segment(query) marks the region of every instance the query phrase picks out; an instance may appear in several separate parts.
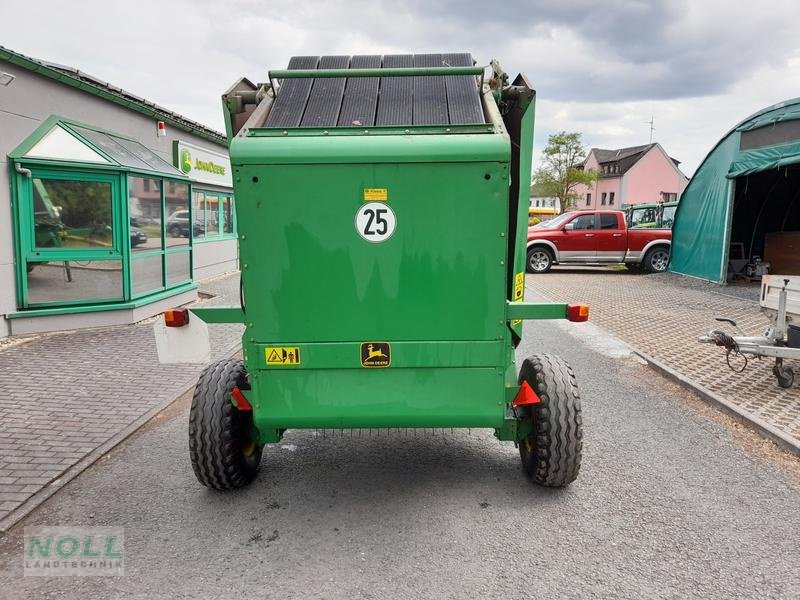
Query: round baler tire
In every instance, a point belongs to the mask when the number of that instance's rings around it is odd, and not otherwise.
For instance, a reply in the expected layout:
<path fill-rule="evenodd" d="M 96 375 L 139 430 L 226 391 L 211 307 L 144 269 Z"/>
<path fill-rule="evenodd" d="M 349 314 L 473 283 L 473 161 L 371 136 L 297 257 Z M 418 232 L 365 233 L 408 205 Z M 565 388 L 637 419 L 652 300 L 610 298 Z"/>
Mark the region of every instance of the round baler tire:
<path fill-rule="evenodd" d="M 532 432 L 518 444 L 524 470 L 536 484 L 548 487 L 564 487 L 576 479 L 581 466 L 583 433 L 580 396 L 573 371 L 565 361 L 557 356 L 547 354 L 533 355 L 523 362 L 519 376 L 519 382 L 527 381 L 539 397 L 540 403 L 526 407 L 527 417 L 532 419 Z"/>
<path fill-rule="evenodd" d="M 249 483 L 257 473 L 263 448 L 250 439 L 252 428 L 252 412 L 239 410 L 231 403 L 231 393 L 234 387 L 244 390 L 249 388 L 242 360 L 224 359 L 210 365 L 202 371 L 194 391 L 189 418 L 189 445 L 191 462 L 196 477 L 201 484 L 212 489 L 227 490 L 241 487 Z"/>
<path fill-rule="evenodd" d="M 549 272 L 553 265 L 554 259 L 553 252 L 545 246 L 534 246 L 529 248 L 526 254 L 526 272 L 533 274 L 541 274 Z M 534 256 L 539 255 L 542 257 L 547 259 L 545 266 L 537 270 L 531 266 L 531 262 Z"/>

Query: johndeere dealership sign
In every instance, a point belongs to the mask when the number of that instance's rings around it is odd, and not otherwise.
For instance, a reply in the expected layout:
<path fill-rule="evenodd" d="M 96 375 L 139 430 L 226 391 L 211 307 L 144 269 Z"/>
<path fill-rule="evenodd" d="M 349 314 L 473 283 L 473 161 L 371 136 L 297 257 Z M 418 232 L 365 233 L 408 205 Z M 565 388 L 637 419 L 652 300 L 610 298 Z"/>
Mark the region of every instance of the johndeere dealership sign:
<path fill-rule="evenodd" d="M 174 144 L 173 152 L 175 164 L 182 172 L 196 182 L 212 184 L 228 187 L 232 187 L 232 182 L 230 162 L 227 155 L 211 151 L 183 141 L 177 140 Z"/>

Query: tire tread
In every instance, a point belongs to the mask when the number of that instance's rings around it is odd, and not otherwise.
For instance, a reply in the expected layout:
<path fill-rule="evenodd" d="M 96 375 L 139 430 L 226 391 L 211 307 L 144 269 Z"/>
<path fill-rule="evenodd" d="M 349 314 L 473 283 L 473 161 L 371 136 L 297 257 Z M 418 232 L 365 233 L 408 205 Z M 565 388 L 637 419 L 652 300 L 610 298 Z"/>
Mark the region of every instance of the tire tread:
<path fill-rule="evenodd" d="M 580 396 L 574 374 L 570 366 L 560 357 L 547 354 L 537 354 L 525 360 L 520 371 L 520 383 L 526 379 L 542 401 L 532 407 L 533 430 L 529 439 L 533 444 L 533 451 L 529 455 L 521 443 L 520 450 L 524 468 L 535 483 L 549 487 L 561 487 L 569 484 L 577 478 L 581 466 L 583 434 Z"/>
<path fill-rule="evenodd" d="M 212 489 L 227 490 L 244 486 L 252 480 L 256 473 L 262 449 L 258 446 L 250 460 L 246 460 L 241 451 L 242 437 L 241 418 L 230 400 L 232 389 L 237 386 L 243 389 L 247 387 L 246 373 L 241 360 L 225 359 L 210 365 L 202 371 L 194 391 L 189 418 L 189 444 L 190 458 L 195 475 L 200 483 Z"/>

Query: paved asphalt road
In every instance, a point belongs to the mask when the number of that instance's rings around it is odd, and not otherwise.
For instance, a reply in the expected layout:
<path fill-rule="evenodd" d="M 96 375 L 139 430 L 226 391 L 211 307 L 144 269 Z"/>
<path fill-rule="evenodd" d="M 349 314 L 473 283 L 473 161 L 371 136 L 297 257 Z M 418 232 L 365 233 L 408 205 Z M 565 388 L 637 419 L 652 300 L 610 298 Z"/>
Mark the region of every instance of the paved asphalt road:
<path fill-rule="evenodd" d="M 585 429 L 584 464 L 578 481 L 566 490 L 539 489 L 522 477 L 516 448 L 497 442 L 486 432 L 407 436 L 382 433 L 368 437 L 321 437 L 309 432 L 289 432 L 282 444 L 266 450 L 259 478 L 249 488 L 230 494 L 213 493 L 197 485 L 188 462 L 185 402 L 73 481 L 0 541 L 0 597 L 7 598 L 485 598 L 800 598 L 800 471 L 796 461 L 728 421 L 652 372 L 591 326 L 561 323 L 530 324 L 521 356 L 541 348 L 565 356 L 574 366 L 582 390 Z M 21 577 L 21 526 L 40 524 L 125 526 L 125 575 L 120 577 Z"/>

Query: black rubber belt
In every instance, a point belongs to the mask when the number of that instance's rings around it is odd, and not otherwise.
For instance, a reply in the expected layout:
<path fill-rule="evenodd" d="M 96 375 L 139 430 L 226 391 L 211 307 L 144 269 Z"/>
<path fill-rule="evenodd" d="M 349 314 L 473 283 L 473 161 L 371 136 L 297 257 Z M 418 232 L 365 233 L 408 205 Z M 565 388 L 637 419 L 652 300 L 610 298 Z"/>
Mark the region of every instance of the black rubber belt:
<path fill-rule="evenodd" d="M 360 78 L 348 78 L 346 84 L 337 126 L 358 126 L 373 127 L 375 123 L 379 84 L 380 78 L 374 77 L 364 77 Z M 381 56 L 377 55 L 365 56 L 353 56 L 349 68 L 381 68 Z"/>
<path fill-rule="evenodd" d="M 346 78 L 321 78 L 314 80 L 301 122 L 301 127 L 333 127 L 337 124 L 346 82 Z M 350 62 L 350 56 L 322 56 L 319 62 L 319 69 L 347 69 Z"/>
<path fill-rule="evenodd" d="M 376 125 L 380 126 L 405 125 L 411 125 L 413 112 L 413 85 L 412 78 L 404 77 L 382 77 L 380 83 L 380 92 L 376 120 Z M 414 67 L 414 55 L 385 55 L 383 61 L 383 67 L 388 68 Z"/>
<path fill-rule="evenodd" d="M 389 126 L 475 124 L 484 123 L 479 94 L 474 76 L 428 76 L 424 77 L 340 78 L 292 79 L 283 81 L 276 100 L 267 119 L 266 126 L 279 128 L 355 126 Z M 424 67 L 471 66 L 474 61 L 469 53 L 396 55 L 376 56 L 332 56 L 316 57 L 312 56 L 292 57 L 288 69 L 320 69 Z"/>
<path fill-rule="evenodd" d="M 479 99 L 479 92 L 475 77 L 471 76 L 444 76 L 446 88 L 447 102 L 450 124 L 480 124 L 485 122 Z M 444 66 L 473 66 L 473 61 L 471 54 L 467 53 L 443 54 Z"/>
<path fill-rule="evenodd" d="M 443 76 L 428 76 L 424 77 L 414 77 L 413 106 L 413 125 L 444 125 L 449 124 L 447 101 L 448 102 L 444 78 Z M 414 56 L 414 67 L 444 67 L 442 54 L 422 54 Z"/>
<path fill-rule="evenodd" d="M 271 109 L 265 124 L 267 127 L 288 128 L 294 128 L 300 125 L 312 85 L 313 79 L 289 79 L 283 81 L 274 104 Z M 316 69 L 320 57 L 312 56 L 291 57 L 288 69 L 294 70 L 301 69 Z"/>

